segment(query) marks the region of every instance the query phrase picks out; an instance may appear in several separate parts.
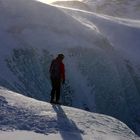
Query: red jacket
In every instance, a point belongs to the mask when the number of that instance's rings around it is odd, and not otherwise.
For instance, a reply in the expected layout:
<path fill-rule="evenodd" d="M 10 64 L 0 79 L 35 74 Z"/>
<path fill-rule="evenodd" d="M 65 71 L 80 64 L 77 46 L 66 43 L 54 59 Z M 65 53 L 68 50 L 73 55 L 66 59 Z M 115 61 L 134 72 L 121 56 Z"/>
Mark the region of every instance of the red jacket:
<path fill-rule="evenodd" d="M 50 74 L 52 78 L 60 78 L 61 80 L 65 80 L 65 66 L 61 60 L 57 58 L 53 60 L 50 67 Z"/>
<path fill-rule="evenodd" d="M 60 67 L 61 79 L 64 80 L 65 80 L 65 66 L 62 61 Z"/>

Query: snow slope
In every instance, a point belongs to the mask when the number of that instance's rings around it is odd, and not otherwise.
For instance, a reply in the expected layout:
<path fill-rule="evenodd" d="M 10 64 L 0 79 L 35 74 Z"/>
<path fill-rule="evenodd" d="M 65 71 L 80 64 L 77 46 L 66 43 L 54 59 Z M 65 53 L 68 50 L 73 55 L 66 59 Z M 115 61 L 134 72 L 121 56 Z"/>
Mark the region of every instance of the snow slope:
<path fill-rule="evenodd" d="M 0 139 L 13 140 L 32 140 L 32 139 L 36 140 L 40 139 L 41 140 L 49 139 L 58 140 L 110 140 L 108 139 L 115 140 L 138 140 L 139 138 L 124 124 L 118 120 L 108 116 L 88 112 L 72 108 L 56 105 L 52 105 L 45 102 L 38 101 L 34 99 L 15 93 L 6 89 L 0 89 L 0 105 L 1 109 L 0 116 L 1 119 L 0 124 Z"/>
<path fill-rule="evenodd" d="M 138 0 L 132 0 L 134 1 L 126 0 L 82 0 L 84 1 L 90 5 L 91 5 L 92 9 L 92 11 L 103 14 L 111 15 L 111 16 L 127 18 L 134 19 L 140 19 L 140 1 Z"/>
<path fill-rule="evenodd" d="M 140 129 L 139 119 L 140 117 L 140 77 L 139 47 L 140 43 L 139 37 L 140 33 L 140 21 L 129 20 L 110 17 L 76 9 L 60 7 L 56 7 L 45 4 L 35 0 L 0 0 L 0 79 L 0 85 L 7 88 L 30 97 L 49 102 L 51 86 L 50 85 L 48 69 L 52 59 L 56 54 L 61 52 L 65 54 L 66 74 L 67 79 L 66 84 L 62 90 L 62 98 L 61 100 L 63 104 L 79 108 L 93 112 L 103 113 L 117 118 L 125 123 L 138 134 Z"/>
<path fill-rule="evenodd" d="M 58 5 L 64 6 L 71 7 L 83 10 L 90 11 L 97 13 L 113 16 L 118 17 L 134 19 L 140 19 L 140 1 L 138 0 L 132 0 L 134 1 L 126 0 L 84 0 L 80 1 L 74 0 L 68 1 L 64 0 L 54 1 L 51 3 Z"/>
<path fill-rule="evenodd" d="M 67 7 L 70 7 L 82 10 L 91 11 L 92 10 L 89 5 L 88 3 L 81 1 L 75 0 L 71 1 L 73 0 L 69 1 L 64 1 L 66 0 L 62 1 L 55 1 L 50 4 L 57 5 L 59 5 Z"/>

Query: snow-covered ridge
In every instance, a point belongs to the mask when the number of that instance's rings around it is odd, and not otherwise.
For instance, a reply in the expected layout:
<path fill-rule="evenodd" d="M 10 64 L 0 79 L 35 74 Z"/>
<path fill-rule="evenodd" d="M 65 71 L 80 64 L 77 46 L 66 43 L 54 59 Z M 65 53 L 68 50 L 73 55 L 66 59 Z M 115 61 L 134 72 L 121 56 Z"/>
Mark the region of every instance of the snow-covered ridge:
<path fill-rule="evenodd" d="M 109 139 L 114 140 L 137 140 L 139 139 L 126 125 L 119 121 L 109 116 L 92 113 L 76 109 L 62 106 L 58 105 L 52 105 L 45 102 L 38 101 L 34 99 L 26 97 L 20 94 L 15 93 L 6 89 L 0 89 L 0 109 L 1 107 L 0 116 L 1 120 L 0 123 L 0 130 L 5 131 L 14 130 L 21 130 L 17 134 L 14 132 L 18 137 L 13 139 L 16 140 L 22 136 L 22 132 L 26 134 L 27 140 L 31 133 L 29 131 L 33 131 L 39 133 L 46 134 L 44 137 L 49 138 L 68 139 L 67 140 L 71 139 L 76 140 L 98 140 L 100 139 L 105 140 Z M 10 132 L 4 133 L 0 132 L 0 138 L 7 137 L 5 136 L 11 135 Z M 29 132 L 23 132 L 27 131 Z"/>
<path fill-rule="evenodd" d="M 134 19 L 140 19 L 140 1 L 138 0 L 129 1 L 127 0 L 84 0 L 80 1 L 74 0 L 68 1 L 64 0 L 54 1 L 53 4 L 69 7 L 71 7 L 79 9 L 93 12 L 108 15 L 118 17 Z"/>
<path fill-rule="evenodd" d="M 101 15 L 75 9 L 55 7 L 33 0 L 0 0 L 1 5 L 0 12 L 0 69 L 0 85 L 7 88 L 30 97 L 45 101 L 49 101 L 51 88 L 49 78 L 49 66 L 52 59 L 58 53 L 65 53 L 65 58 L 64 62 L 66 65 L 66 84 L 64 88 L 63 96 L 62 100 L 63 104 L 79 108 L 90 111 L 94 111 L 115 117 L 126 123 L 132 129 L 137 133 L 139 133 L 139 120 L 140 116 L 139 112 L 140 108 L 140 79 L 139 81 L 140 73 L 139 48 L 140 42 L 139 38 L 140 34 L 139 22 L 137 22 L 115 18 L 108 17 Z"/>
<path fill-rule="evenodd" d="M 134 19 L 140 19 L 140 1 L 138 0 L 128 1 L 130 0 L 93 0 L 95 1 L 91 0 L 82 0 L 91 6 L 92 10 L 92 11 L 103 14 L 111 15 L 111 16 L 127 18 Z"/>
<path fill-rule="evenodd" d="M 78 9 L 87 11 L 91 11 L 91 9 L 89 5 L 88 4 L 81 1 L 77 1 L 76 0 L 72 1 L 56 1 L 50 4 L 56 5 L 60 5 L 63 6 L 70 7 Z"/>

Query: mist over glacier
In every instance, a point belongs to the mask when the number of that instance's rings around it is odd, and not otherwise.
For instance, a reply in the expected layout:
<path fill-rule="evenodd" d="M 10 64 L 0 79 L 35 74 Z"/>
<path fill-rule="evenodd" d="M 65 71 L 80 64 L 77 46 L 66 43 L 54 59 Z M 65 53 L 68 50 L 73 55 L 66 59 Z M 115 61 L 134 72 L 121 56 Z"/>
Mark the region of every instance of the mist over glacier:
<path fill-rule="evenodd" d="M 62 95 L 62 103 L 65 105 L 71 106 L 94 112 L 106 114 L 117 118 L 125 123 L 138 134 L 140 129 L 139 119 L 140 117 L 140 65 L 139 59 L 140 47 L 140 42 L 139 38 L 140 34 L 140 21 L 138 20 L 116 18 L 108 16 L 96 14 L 88 11 L 81 11 L 77 9 L 51 6 L 34 0 L 0 0 L 0 62 L 0 85 L 13 91 L 18 92 L 27 96 L 48 102 L 50 98 L 50 93 L 51 87 L 49 79 L 49 66 L 52 60 L 57 54 L 61 52 L 65 54 L 65 58 L 64 62 L 66 66 L 66 84 L 63 88 Z"/>

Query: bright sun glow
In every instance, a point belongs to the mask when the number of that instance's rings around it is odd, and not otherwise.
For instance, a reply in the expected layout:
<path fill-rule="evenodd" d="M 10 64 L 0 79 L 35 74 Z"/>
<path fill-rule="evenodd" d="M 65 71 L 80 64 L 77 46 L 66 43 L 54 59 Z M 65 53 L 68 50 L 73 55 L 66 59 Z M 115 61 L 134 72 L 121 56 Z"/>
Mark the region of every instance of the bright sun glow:
<path fill-rule="evenodd" d="M 35 1 L 39 1 L 43 3 L 48 3 L 46 4 L 52 3 L 56 1 L 72 1 L 70 0 L 37 0 Z M 72 0 L 75 1 L 82 1 L 80 0 Z"/>
<path fill-rule="evenodd" d="M 35 1 L 39 1 L 43 3 L 51 3 L 56 1 L 58 0 L 37 0 Z"/>

